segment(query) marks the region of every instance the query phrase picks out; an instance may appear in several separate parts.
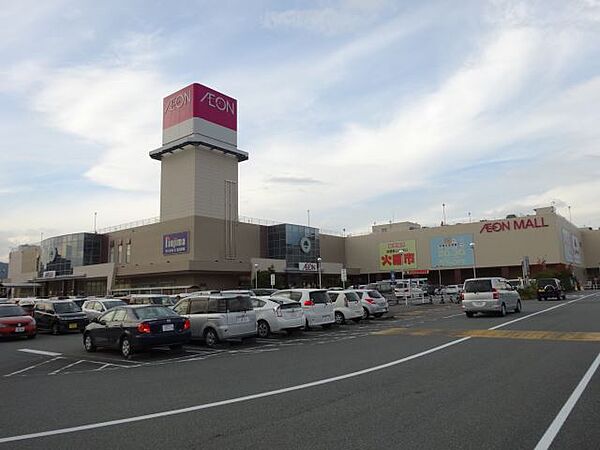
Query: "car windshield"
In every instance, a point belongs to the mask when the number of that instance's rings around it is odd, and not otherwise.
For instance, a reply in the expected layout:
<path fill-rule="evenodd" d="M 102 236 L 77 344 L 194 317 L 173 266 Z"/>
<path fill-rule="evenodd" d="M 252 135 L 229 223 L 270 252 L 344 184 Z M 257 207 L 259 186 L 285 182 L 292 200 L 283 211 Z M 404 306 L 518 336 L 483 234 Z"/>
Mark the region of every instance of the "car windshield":
<path fill-rule="evenodd" d="M 4 306 L 0 307 L 0 317 L 4 317 L 25 316 L 26 312 L 20 306 L 14 305 L 15 306 L 11 305 L 12 306 Z"/>
<path fill-rule="evenodd" d="M 236 297 L 227 299 L 227 305 L 228 312 L 239 312 L 252 310 L 253 308 L 251 300 L 249 296 L 238 296 Z"/>
<path fill-rule="evenodd" d="M 553 279 L 540 279 L 538 280 L 537 281 L 538 287 L 542 287 L 549 286 L 555 287 L 556 285 L 556 281 Z"/>
<path fill-rule="evenodd" d="M 171 306 L 174 304 L 173 299 L 168 296 L 158 296 L 156 297 L 152 297 L 151 299 L 151 303 L 159 305 Z"/>
<path fill-rule="evenodd" d="M 331 303 L 329 296 L 327 294 L 327 292 L 323 290 L 324 291 L 316 291 L 310 292 L 309 297 L 315 304 Z"/>
<path fill-rule="evenodd" d="M 465 282 L 464 292 L 468 293 L 489 292 L 492 292 L 492 284 L 491 280 L 469 280 Z"/>
<path fill-rule="evenodd" d="M 142 320 L 162 318 L 173 317 L 178 317 L 178 314 L 169 308 L 162 306 L 153 306 L 149 307 L 139 308 L 134 308 L 135 314 L 138 318 Z"/>
<path fill-rule="evenodd" d="M 54 308 L 56 313 L 72 313 L 81 312 L 81 310 L 79 306 L 77 306 L 74 302 L 70 301 L 69 302 L 65 302 L 57 303 L 54 304 Z"/>
<path fill-rule="evenodd" d="M 382 296 L 379 292 L 375 290 L 372 290 L 367 292 L 368 294 L 371 298 L 382 298 Z"/>

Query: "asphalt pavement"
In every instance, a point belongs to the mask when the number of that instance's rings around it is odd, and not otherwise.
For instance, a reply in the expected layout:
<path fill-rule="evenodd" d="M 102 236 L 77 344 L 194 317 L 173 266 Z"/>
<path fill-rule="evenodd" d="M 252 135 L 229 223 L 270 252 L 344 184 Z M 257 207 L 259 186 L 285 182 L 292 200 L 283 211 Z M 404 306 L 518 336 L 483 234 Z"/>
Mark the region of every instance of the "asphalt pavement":
<path fill-rule="evenodd" d="M 194 448 L 198 447 L 241 448 L 277 447 L 292 448 L 390 448 L 531 449 L 535 448 L 578 449 L 600 449 L 600 371 L 591 371 L 600 354 L 600 293 L 583 293 L 563 301 L 547 302 L 525 301 L 523 313 L 503 317 L 483 316 L 468 319 L 455 304 L 392 307 L 391 317 L 350 324 L 326 330 L 312 330 L 297 336 L 277 336 L 252 343 L 226 343 L 212 350 L 199 343 L 186 346 L 179 352 L 159 349 L 123 360 L 116 351 L 84 352 L 80 334 L 56 336 L 41 334 L 34 340 L 9 340 L 0 343 L 0 448 Z"/>

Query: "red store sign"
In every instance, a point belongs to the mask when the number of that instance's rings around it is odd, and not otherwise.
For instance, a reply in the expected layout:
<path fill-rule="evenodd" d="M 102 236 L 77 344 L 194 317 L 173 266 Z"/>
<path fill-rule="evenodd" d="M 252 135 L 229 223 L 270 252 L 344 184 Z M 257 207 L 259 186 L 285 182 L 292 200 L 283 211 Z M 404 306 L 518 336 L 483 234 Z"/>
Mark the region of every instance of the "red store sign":
<path fill-rule="evenodd" d="M 495 232 L 499 232 L 515 230 L 519 230 L 537 228 L 544 228 L 550 226 L 544 222 L 544 217 L 530 219 L 518 219 L 485 223 L 480 230 L 480 234 L 484 232 L 490 233 Z"/>

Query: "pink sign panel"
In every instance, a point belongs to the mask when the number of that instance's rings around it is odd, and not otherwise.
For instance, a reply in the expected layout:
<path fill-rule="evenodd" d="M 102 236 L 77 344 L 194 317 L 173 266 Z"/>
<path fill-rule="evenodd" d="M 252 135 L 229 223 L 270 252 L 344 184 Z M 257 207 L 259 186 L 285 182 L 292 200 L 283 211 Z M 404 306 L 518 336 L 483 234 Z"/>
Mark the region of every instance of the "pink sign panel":
<path fill-rule="evenodd" d="M 164 98 L 163 103 L 163 129 L 169 128 L 193 117 L 201 118 L 215 124 L 237 131 L 237 101 L 232 98 L 200 84 L 194 83 Z"/>

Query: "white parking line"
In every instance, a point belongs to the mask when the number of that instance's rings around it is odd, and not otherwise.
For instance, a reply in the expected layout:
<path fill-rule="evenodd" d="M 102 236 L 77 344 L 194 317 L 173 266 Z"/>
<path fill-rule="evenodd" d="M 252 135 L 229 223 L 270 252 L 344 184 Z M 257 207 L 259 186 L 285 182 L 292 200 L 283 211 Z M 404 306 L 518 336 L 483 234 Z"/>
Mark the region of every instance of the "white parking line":
<path fill-rule="evenodd" d="M 535 450 L 547 450 L 550 446 L 559 432 L 571 412 L 575 406 L 578 400 L 586 388 L 593 375 L 600 365 L 600 353 L 599 353 L 571 395 L 561 409 L 556 417 L 538 443 L 535 448 Z"/>
<path fill-rule="evenodd" d="M 62 357 L 58 356 L 57 357 L 50 359 L 34 365 L 25 368 L 11 373 L 9 374 L 3 376 L 5 377 L 11 377 L 11 376 L 19 374 L 41 366 L 59 359 L 62 359 Z"/>
<path fill-rule="evenodd" d="M 62 355 L 62 353 L 40 350 L 24 348 L 22 349 L 18 349 L 18 351 L 23 352 L 48 356 L 58 356 Z"/>
<path fill-rule="evenodd" d="M 84 362 L 84 360 L 78 360 L 73 363 L 69 364 L 54 371 L 49 373 L 49 375 L 55 375 L 59 373 L 64 370 Z"/>
<path fill-rule="evenodd" d="M 458 313 L 460 314 L 455 314 L 443 317 L 441 318 L 446 319 L 454 317 L 461 316 L 465 313 Z"/>

